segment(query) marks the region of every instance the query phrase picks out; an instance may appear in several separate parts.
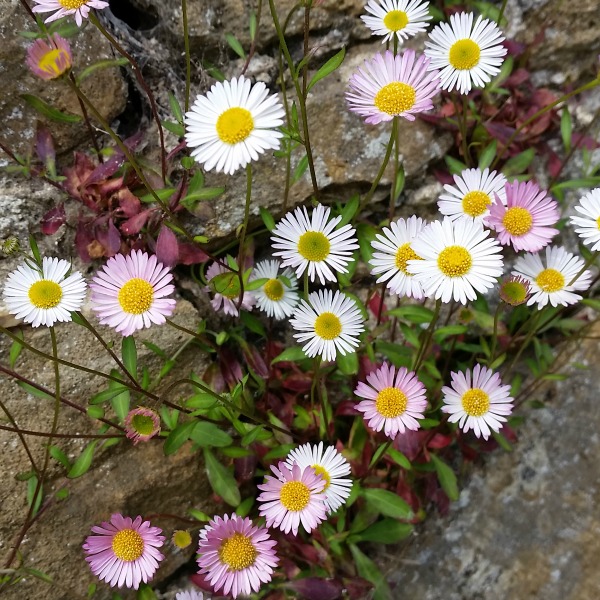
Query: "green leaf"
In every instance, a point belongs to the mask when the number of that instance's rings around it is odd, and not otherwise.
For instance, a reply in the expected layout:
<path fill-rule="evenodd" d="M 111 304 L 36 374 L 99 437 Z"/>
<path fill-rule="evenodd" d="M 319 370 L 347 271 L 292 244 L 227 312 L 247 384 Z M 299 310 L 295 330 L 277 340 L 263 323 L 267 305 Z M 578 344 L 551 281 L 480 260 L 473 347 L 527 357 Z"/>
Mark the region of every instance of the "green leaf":
<path fill-rule="evenodd" d="M 250 313 L 242 310 L 240 317 L 241 322 L 251 331 L 256 334 L 266 338 L 267 337 L 267 333 L 261 321 L 256 317 Z M 247 287 L 246 290 L 250 290 L 253 288 Z"/>
<path fill-rule="evenodd" d="M 442 488 L 448 497 L 453 501 L 458 500 L 460 494 L 459 493 L 456 476 L 452 468 L 434 454 L 430 454 L 430 456 Z"/>
<path fill-rule="evenodd" d="M 87 408 L 87 415 L 94 419 L 99 419 L 104 417 L 105 413 L 104 408 L 100 406 L 94 405 L 92 405 Z"/>
<path fill-rule="evenodd" d="M 38 389 L 34 387 L 29 384 L 22 381 L 17 381 L 17 385 L 33 396 L 36 397 L 47 400 L 54 400 L 54 396 Z"/>
<path fill-rule="evenodd" d="M 100 392 L 94 395 L 89 401 L 89 405 L 94 405 L 101 404 L 109 400 L 122 393 L 127 391 L 128 388 L 113 381 L 114 386 Z"/>
<path fill-rule="evenodd" d="M 491 165 L 496 155 L 497 151 L 497 140 L 493 139 L 489 145 L 483 150 L 479 158 L 478 169 L 483 170 Z"/>
<path fill-rule="evenodd" d="M 451 175 L 459 174 L 468 167 L 462 162 L 454 158 L 449 155 L 444 155 L 444 159 L 449 170 Z"/>
<path fill-rule="evenodd" d="M 385 314 L 417 324 L 426 324 L 430 323 L 434 316 L 434 312 L 422 306 L 416 305 L 407 305 L 389 310 Z"/>
<path fill-rule="evenodd" d="M 91 465 L 95 449 L 99 441 L 94 441 L 88 444 L 80 456 L 76 460 L 69 471 L 67 477 L 72 479 L 80 477 L 88 471 Z"/>
<path fill-rule="evenodd" d="M 309 83 L 307 88 L 307 92 L 311 90 L 314 85 L 319 81 L 329 75 L 341 66 L 345 56 L 345 48 L 343 48 L 326 62 L 315 74 L 311 79 Z"/>
<path fill-rule="evenodd" d="M 232 473 L 223 465 L 219 461 L 209 449 L 204 449 L 204 455 L 207 475 L 213 491 L 225 501 L 229 505 L 236 507 L 240 504 L 241 500 L 240 492 L 236 481 Z"/>
<path fill-rule="evenodd" d="M 492 436 L 503 449 L 508 452 L 512 452 L 513 448 L 509 441 L 500 433 L 492 430 Z"/>
<path fill-rule="evenodd" d="M 62 465 L 66 470 L 70 470 L 71 464 L 68 458 L 64 452 L 58 447 L 54 445 L 50 447 L 50 456 Z"/>
<path fill-rule="evenodd" d="M 363 488 L 361 494 L 369 504 L 385 516 L 405 520 L 411 520 L 414 516 L 413 512 L 409 505 L 401 498 L 396 494 L 387 490 L 376 488 Z"/>
<path fill-rule="evenodd" d="M 12 369 L 15 365 L 17 360 L 23 348 L 23 346 L 18 340 L 14 340 L 11 345 L 9 357 L 10 365 Z M 17 330 L 16 335 L 20 340 L 23 340 L 23 330 Z"/>
<path fill-rule="evenodd" d="M 306 153 L 299 161 L 294 170 L 292 175 L 291 182 L 293 184 L 300 180 L 306 171 L 308 167 L 308 158 Z"/>
<path fill-rule="evenodd" d="M 22 570 L 29 574 L 38 579 L 50 584 L 54 583 L 51 577 L 45 573 L 37 569 L 30 567 L 26 567 Z"/>
<path fill-rule="evenodd" d="M 402 453 L 392 447 L 387 449 L 387 454 L 394 462 L 406 470 L 412 470 L 412 465 L 408 458 Z"/>
<path fill-rule="evenodd" d="M 137 353 L 134 336 L 125 336 L 122 340 L 122 357 L 124 365 L 128 372 L 135 378 L 137 377 Z"/>
<path fill-rule="evenodd" d="M 253 9 L 250 13 L 249 24 L 249 28 L 250 38 L 253 42 L 254 41 L 256 37 L 257 25 L 257 18 L 256 13 Z"/>
<path fill-rule="evenodd" d="M 561 125 L 560 123 L 562 141 L 566 152 L 570 152 L 571 147 L 572 135 L 572 121 L 568 106 L 565 105 L 562 111 L 561 116 Z"/>
<path fill-rule="evenodd" d="M 509 177 L 521 174 L 525 171 L 532 161 L 535 155 L 535 151 L 532 147 L 526 150 L 509 159 L 504 166 L 502 170 L 503 174 L 507 177 Z"/>
<path fill-rule="evenodd" d="M 357 194 L 352 196 L 348 202 L 343 206 L 341 213 L 342 219 L 338 224 L 338 228 L 342 227 L 348 223 L 353 219 L 357 212 L 359 208 L 360 204 L 360 199 Z"/>
<path fill-rule="evenodd" d="M 166 120 L 162 120 L 161 123 L 163 128 L 180 138 L 185 135 L 185 130 L 184 126 L 178 123 Z"/>
<path fill-rule="evenodd" d="M 175 453 L 190 437 L 193 430 L 197 424 L 197 421 L 189 421 L 178 425 L 170 432 L 165 441 L 163 448 L 164 454 L 167 456 Z"/>
<path fill-rule="evenodd" d="M 441 327 L 434 332 L 433 337 L 436 343 L 439 343 L 446 338 L 452 336 L 464 334 L 468 331 L 467 327 L 463 325 L 450 325 Z"/>
<path fill-rule="evenodd" d="M 30 508 L 34 501 L 34 495 L 37 488 L 38 482 L 38 477 L 34 475 L 28 479 L 27 486 L 27 503 Z M 42 501 L 43 497 L 43 487 L 41 485 L 35 498 L 35 504 L 33 505 L 32 516 L 36 515 L 38 511 Z"/>
<path fill-rule="evenodd" d="M 341 372 L 345 375 L 354 375 L 358 373 L 359 367 L 358 357 L 356 352 L 352 352 L 344 355 L 339 354 L 336 359 L 336 363 Z"/>
<path fill-rule="evenodd" d="M 123 385 L 111 380 L 108 388 L 119 392 L 113 396 L 110 401 L 113 409 L 120 421 L 124 421 L 129 411 L 130 405 L 130 394 L 129 389 L 123 387 Z M 117 371 L 111 371 L 111 375 L 120 376 Z"/>
<path fill-rule="evenodd" d="M 230 435 L 223 431 L 213 423 L 202 421 L 198 421 L 191 432 L 190 437 L 195 443 L 203 447 L 209 446 L 216 447 L 222 447 L 229 446 L 233 441 Z"/>
<path fill-rule="evenodd" d="M 24 100 L 35 110 L 42 115 L 53 121 L 71 123 L 79 123 L 83 118 L 74 114 L 62 112 L 48 104 L 36 96 L 29 94 L 22 94 L 20 97 Z"/>
<path fill-rule="evenodd" d="M 174 193 L 175 193 L 176 189 L 172 187 L 166 187 L 168 188 L 156 189 L 154 191 L 155 193 L 161 201 L 165 201 L 169 200 Z M 153 203 L 156 201 L 154 196 L 150 193 L 144 195 L 139 197 L 139 198 L 142 203 Z"/>
<path fill-rule="evenodd" d="M 175 95 L 169 91 L 168 96 L 171 112 L 175 118 L 178 123 L 183 124 L 184 120 L 183 113 L 180 104 Z"/>
<path fill-rule="evenodd" d="M 154 592 L 150 586 L 142 583 L 139 588 L 136 595 L 136 600 L 156 600 L 156 596 Z"/>
<path fill-rule="evenodd" d="M 390 518 L 386 518 L 373 524 L 363 531 L 352 536 L 352 541 L 363 542 L 371 542 L 387 544 L 397 543 L 402 540 L 410 536 L 414 529 L 413 525 L 406 523 L 402 523 Z"/>
<path fill-rule="evenodd" d="M 241 44 L 233 34 L 225 33 L 225 38 L 227 42 L 232 49 L 240 58 L 245 59 L 246 55 L 244 50 Z"/>
<path fill-rule="evenodd" d="M 229 272 L 222 273 L 216 276 L 209 281 L 209 285 L 213 288 L 214 291 L 230 298 L 235 298 L 239 295 L 241 290 L 240 285 L 239 277 L 237 273 L 228 271 Z"/>
<path fill-rule="evenodd" d="M 42 260 L 41 255 L 34 236 L 30 234 L 29 239 L 29 244 L 35 261 L 40 268 L 42 264 Z"/>
<path fill-rule="evenodd" d="M 296 362 L 303 360 L 307 358 L 301 347 L 297 346 L 293 346 L 284 350 L 284 351 L 272 360 L 271 363 L 272 364 L 285 361 Z"/>
<path fill-rule="evenodd" d="M 98 61 L 90 65 L 81 71 L 76 78 L 77 85 L 79 85 L 86 79 L 91 75 L 98 70 L 113 67 L 119 67 L 127 65 L 129 61 L 124 58 L 120 58 L 116 59 L 106 59 Z"/>
<path fill-rule="evenodd" d="M 370 559 L 354 544 L 349 545 L 359 576 L 365 579 L 373 584 L 375 589 L 373 600 L 392 600 L 392 593 L 383 575 L 374 562 Z"/>
<path fill-rule="evenodd" d="M 238 516 L 243 518 L 248 515 L 254 503 L 254 497 L 249 497 L 240 503 L 240 505 L 236 508 L 235 512 Z"/>
<path fill-rule="evenodd" d="M 194 207 L 199 202 L 213 199 L 223 194 L 226 189 L 223 187 L 206 187 L 197 191 L 192 194 L 187 194 L 181 202 L 185 207 L 189 209 Z"/>
<path fill-rule="evenodd" d="M 211 517 L 205 513 L 199 510 L 195 509 L 188 509 L 188 512 L 191 516 L 199 521 L 206 522 L 211 520 Z"/>
<path fill-rule="evenodd" d="M 262 218 L 264 224 L 268 231 L 272 231 L 275 229 L 276 225 L 273 217 L 268 210 L 263 207 L 259 208 L 261 218 Z"/>

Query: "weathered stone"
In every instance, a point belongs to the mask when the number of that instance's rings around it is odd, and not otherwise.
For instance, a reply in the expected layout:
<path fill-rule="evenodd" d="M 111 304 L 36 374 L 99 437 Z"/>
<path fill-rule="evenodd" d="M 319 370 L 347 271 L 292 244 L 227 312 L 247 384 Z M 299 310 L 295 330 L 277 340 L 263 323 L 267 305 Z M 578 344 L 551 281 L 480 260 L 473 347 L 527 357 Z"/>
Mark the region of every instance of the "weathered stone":
<path fill-rule="evenodd" d="M 404 597 L 426 600 L 522 599 L 527 598 L 594 600 L 600 588 L 600 577 L 595 561 L 599 548 L 600 521 L 597 509 L 600 499 L 600 468 L 597 458 L 600 448 L 598 432 L 596 390 L 598 386 L 597 353 L 600 328 L 596 325 L 578 349 L 570 345 L 564 356 L 570 364 L 577 362 L 587 366 L 584 370 L 571 368 L 569 379 L 542 388 L 527 399 L 546 401 L 545 408 L 535 410 L 529 407 L 524 412 L 527 421 L 518 431 L 519 440 L 511 454 L 499 451 L 490 456 L 483 468 L 475 469 L 458 502 L 452 505 L 448 518 L 430 518 L 405 548 L 382 557 L 391 580 Z"/>

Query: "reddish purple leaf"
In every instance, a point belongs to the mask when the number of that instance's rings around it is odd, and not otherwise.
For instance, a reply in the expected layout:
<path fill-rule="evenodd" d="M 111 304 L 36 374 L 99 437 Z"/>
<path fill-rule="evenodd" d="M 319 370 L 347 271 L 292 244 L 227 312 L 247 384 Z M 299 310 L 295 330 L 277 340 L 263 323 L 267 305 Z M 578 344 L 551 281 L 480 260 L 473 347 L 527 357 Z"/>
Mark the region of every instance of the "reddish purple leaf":
<path fill-rule="evenodd" d="M 581 148 L 585 148 L 588 150 L 593 150 L 599 147 L 600 145 L 595 139 L 589 136 L 585 136 L 575 131 L 572 135 L 572 143 L 573 147 Z"/>
<path fill-rule="evenodd" d="M 119 205 L 122 212 L 126 217 L 132 217 L 138 214 L 140 211 L 141 204 L 139 198 L 132 193 L 126 186 L 117 192 L 116 196 L 119 201 Z"/>
<path fill-rule="evenodd" d="M 160 229 L 156 245 L 156 253 L 157 259 L 167 267 L 172 267 L 177 264 L 179 252 L 177 239 L 173 231 L 164 225 Z"/>
<path fill-rule="evenodd" d="M 179 263 L 181 264 L 188 265 L 206 262 L 209 258 L 207 254 L 203 250 L 193 243 L 180 241 L 178 244 L 179 252 Z"/>
<path fill-rule="evenodd" d="M 79 221 L 77 225 L 75 240 L 75 244 L 79 257 L 86 262 L 90 262 L 91 258 L 89 254 L 88 247 L 94 240 L 90 224 L 85 222 Z"/>
<path fill-rule="evenodd" d="M 146 223 L 147 220 L 153 209 L 148 209 L 132 217 L 121 224 L 120 227 L 121 231 L 126 235 L 135 235 L 139 233 Z"/>
<path fill-rule="evenodd" d="M 343 589 L 342 583 L 334 579 L 328 579 L 313 577 L 307 577 L 289 583 L 286 587 L 290 588 L 298 593 L 307 600 L 337 600 L 342 597 Z"/>
<path fill-rule="evenodd" d="M 49 129 L 42 124 L 38 123 L 37 127 L 35 145 L 37 155 L 48 171 L 53 172 L 54 170 L 56 154 L 52 137 Z"/>
<path fill-rule="evenodd" d="M 64 204 L 61 203 L 47 212 L 42 218 L 41 225 L 41 230 L 43 234 L 48 235 L 54 234 L 66 220 L 66 217 L 64 208 Z"/>
<path fill-rule="evenodd" d="M 95 231 L 96 235 L 96 240 L 103 246 L 105 256 L 111 257 L 118 253 L 121 247 L 121 235 L 111 219 L 109 219 L 107 229 L 98 227 Z"/>
<path fill-rule="evenodd" d="M 351 600 L 362 600 L 369 597 L 369 593 L 373 588 L 373 584 L 363 578 L 357 577 L 349 579 L 344 579 L 344 586 L 348 595 Z"/>
<path fill-rule="evenodd" d="M 257 464 L 257 458 L 255 454 L 250 455 L 234 459 L 234 466 L 235 478 L 239 483 L 250 481 L 254 477 Z"/>

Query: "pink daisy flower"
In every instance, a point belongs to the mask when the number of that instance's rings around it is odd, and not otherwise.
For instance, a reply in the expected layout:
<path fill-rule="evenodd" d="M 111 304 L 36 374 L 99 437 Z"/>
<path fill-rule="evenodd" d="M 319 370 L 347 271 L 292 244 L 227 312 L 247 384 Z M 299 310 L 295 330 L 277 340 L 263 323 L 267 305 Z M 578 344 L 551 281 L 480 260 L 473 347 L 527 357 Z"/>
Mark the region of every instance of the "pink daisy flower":
<path fill-rule="evenodd" d="M 37 4 L 31 9 L 36 13 L 44 13 L 57 11 L 45 20 L 46 24 L 68 15 L 74 15 L 77 26 L 81 26 L 84 18 L 88 18 L 90 8 L 103 9 L 109 6 L 109 3 L 102 0 L 33 0 Z"/>
<path fill-rule="evenodd" d="M 510 395 L 510 385 L 502 385 L 499 374 L 495 373 L 490 369 L 477 364 L 471 372 L 470 368 L 465 372 L 451 372 L 452 387 L 444 386 L 442 389 L 444 405 L 441 410 L 450 415 L 448 420 L 453 423 L 458 422 L 458 426 L 466 433 L 472 428 L 477 438 L 482 437 L 487 441 L 492 431 L 498 432 L 513 408 L 513 399 Z"/>
<path fill-rule="evenodd" d="M 148 408 L 142 407 L 138 407 L 128 412 L 125 422 L 126 437 L 133 440 L 134 445 L 140 442 L 145 442 L 157 435 L 160 431 L 160 417 L 156 412 Z"/>
<path fill-rule="evenodd" d="M 295 463 L 291 468 L 284 461 L 280 461 L 278 467 L 270 466 L 276 477 L 266 475 L 264 484 L 256 486 L 263 491 L 256 500 L 263 503 L 259 510 L 260 515 L 265 517 L 267 527 L 278 527 L 285 533 L 293 532 L 293 536 L 297 535 L 300 522 L 308 534 L 326 519 L 327 501 L 325 491 L 326 481 L 311 467 L 302 468 Z"/>
<path fill-rule="evenodd" d="M 374 124 L 390 121 L 395 117 L 402 117 L 410 121 L 415 119 L 414 114 L 429 110 L 433 107 L 432 99 L 439 91 L 440 81 L 437 71 L 428 72 L 429 59 L 422 55 L 417 58 L 414 50 L 407 50 L 402 54 L 394 55 L 390 50 L 365 61 L 363 67 L 358 69 L 349 80 L 349 91 L 345 94 L 350 110 L 365 118 L 365 123 Z"/>
<path fill-rule="evenodd" d="M 161 535 L 162 531 L 159 527 L 152 527 L 149 521 L 143 521 L 140 515 L 133 520 L 118 513 L 111 516 L 110 522 L 104 522 L 99 526 L 92 527 L 92 532 L 98 535 L 91 535 L 87 537 L 83 547 L 86 554 L 86 559 L 93 573 L 112 587 L 125 587 L 137 590 L 141 582 L 146 583 L 151 580 L 160 563 L 165 558 L 158 549 L 166 539 Z"/>
<path fill-rule="evenodd" d="M 273 570 L 279 561 L 274 549 L 276 541 L 272 540 L 266 528 L 254 526 L 249 518 L 242 518 L 234 513 L 230 516 L 216 517 L 200 532 L 198 555 L 199 574 L 204 574 L 216 592 L 222 591 L 223 596 L 231 594 L 235 599 L 238 595 L 246 596 L 259 591 L 261 584 L 271 581 Z"/>
<path fill-rule="evenodd" d="M 393 439 L 400 433 L 405 433 L 406 429 L 417 430 L 420 426 L 417 420 L 424 418 L 423 413 L 427 405 L 424 386 L 418 379 L 415 373 L 403 367 L 397 369 L 385 362 L 382 367 L 366 376 L 369 385 L 360 381 L 355 391 L 356 396 L 367 398 L 354 407 L 364 414 L 364 418 L 370 427 L 376 431 L 384 430 L 385 435 Z"/>
<path fill-rule="evenodd" d="M 72 55 L 69 43 L 59 35 L 55 33 L 47 39 L 38 39 L 28 47 L 26 61 L 27 65 L 34 75 L 44 80 L 49 80 L 57 78 L 68 70 L 72 64 Z"/>
<path fill-rule="evenodd" d="M 214 310 L 219 311 L 222 307 L 224 314 L 236 317 L 239 315 L 237 307 L 239 300 L 239 294 L 235 293 L 229 295 L 225 290 L 224 293 L 215 293 L 211 303 Z M 208 268 L 206 272 L 206 278 L 209 283 L 214 278 L 218 275 L 230 272 L 218 262 L 213 262 Z M 251 310 L 255 301 L 254 295 L 250 292 L 244 290 L 241 306 L 242 309 Z M 206 291 L 211 291 L 211 288 L 206 288 Z"/>
<path fill-rule="evenodd" d="M 503 245 L 511 244 L 516 251 L 524 250 L 531 252 L 535 252 L 547 245 L 559 231 L 551 226 L 557 223 L 559 216 L 558 203 L 553 200 L 534 182 L 515 182 L 505 184 L 506 198 L 506 204 L 497 196 L 490 208 L 490 214 L 485 219 L 485 224 L 498 233 L 498 240 Z"/>
<path fill-rule="evenodd" d="M 171 316 L 175 307 L 175 299 L 164 298 L 174 292 L 174 287 L 171 283 L 173 279 L 168 267 L 157 261 L 156 255 L 149 256 L 146 252 L 133 250 L 128 257 L 120 254 L 110 258 L 102 270 L 98 271 L 90 284 L 92 309 L 96 312 L 101 324 L 109 325 L 126 337 L 137 330 L 156 324 L 164 324 L 167 317 Z"/>

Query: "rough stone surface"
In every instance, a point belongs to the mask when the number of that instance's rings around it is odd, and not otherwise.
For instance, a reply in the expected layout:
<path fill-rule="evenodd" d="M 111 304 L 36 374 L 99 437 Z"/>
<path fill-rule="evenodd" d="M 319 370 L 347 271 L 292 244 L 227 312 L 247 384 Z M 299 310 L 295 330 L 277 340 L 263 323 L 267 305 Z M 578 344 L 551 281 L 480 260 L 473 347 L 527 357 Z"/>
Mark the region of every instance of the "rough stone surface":
<path fill-rule="evenodd" d="M 23 8 L 19 0 L 0 0 L 0 38 L 3 42 L 0 48 L 0 77 L 2 81 L 2 94 L 0 98 L 0 118 L 3 140 L 13 152 L 26 155 L 31 149 L 35 133 L 35 121 L 45 119 L 33 110 L 19 95 L 26 93 L 37 96 L 54 107 L 67 112 L 81 115 L 77 97 L 62 80 L 44 81 L 34 76 L 28 69 L 25 63 L 26 51 L 31 41 L 19 36 L 18 32 L 32 30 L 32 21 Z M 101 114 L 110 121 L 125 109 L 126 87 L 118 70 L 113 67 L 97 71 L 83 82 L 82 89 Z M 82 69 L 96 61 L 112 57 L 108 43 L 94 27 L 90 26 L 69 40 L 78 69 Z M 62 123 L 51 122 L 51 128 L 57 149 L 65 151 L 81 143 L 87 134 L 83 121 L 74 125 Z M 6 157 L 2 152 L 0 160 L 5 163 Z"/>
<path fill-rule="evenodd" d="M 600 469 L 597 458 L 600 448 L 600 438 L 596 421 L 597 401 L 595 391 L 600 383 L 597 368 L 598 339 L 588 339 L 578 348 L 570 346 L 564 358 L 587 366 L 585 370 L 571 369 L 569 379 L 542 388 L 529 399 L 546 401 L 546 407 L 536 410 L 529 408 L 519 411 L 526 416 L 526 423 L 517 431 L 520 439 L 512 453 L 495 452 L 482 468 L 476 469 L 447 518 L 430 518 L 408 546 L 385 557 L 389 577 L 402 597 L 424 600 L 466 600 L 543 598 L 547 600 L 595 600 L 598 596 L 600 577 L 596 564 L 599 547 L 600 521 L 597 509 L 600 498 Z M 600 328 L 596 325 L 588 335 L 598 336 Z"/>

